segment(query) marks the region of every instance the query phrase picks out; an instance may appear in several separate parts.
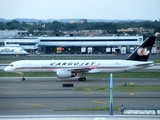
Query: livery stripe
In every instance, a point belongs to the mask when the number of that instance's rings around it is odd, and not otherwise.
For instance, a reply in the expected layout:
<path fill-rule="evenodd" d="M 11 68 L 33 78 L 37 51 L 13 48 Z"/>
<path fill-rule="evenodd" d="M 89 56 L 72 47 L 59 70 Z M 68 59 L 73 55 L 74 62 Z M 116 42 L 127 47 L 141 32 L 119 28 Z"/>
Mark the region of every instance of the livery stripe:
<path fill-rule="evenodd" d="M 79 69 L 77 70 L 81 69 L 82 70 L 87 68 L 83 68 L 79 67 L 81 68 L 73 67 L 64 67 L 66 68 L 62 67 L 20 67 L 22 68 L 18 68 L 14 70 L 51 70 L 64 69 L 76 70 Z M 124 66 L 120 67 L 97 67 L 92 69 L 98 69 L 105 70 L 110 69 L 108 70 L 113 69 L 122 69 L 130 67 L 128 66 Z"/>

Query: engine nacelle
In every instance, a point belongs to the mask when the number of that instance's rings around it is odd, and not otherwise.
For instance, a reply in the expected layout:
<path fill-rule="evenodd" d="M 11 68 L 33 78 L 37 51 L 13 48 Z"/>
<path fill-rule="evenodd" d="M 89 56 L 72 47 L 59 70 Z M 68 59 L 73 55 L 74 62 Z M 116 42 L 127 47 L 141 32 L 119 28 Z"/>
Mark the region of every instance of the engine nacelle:
<path fill-rule="evenodd" d="M 61 71 L 57 71 L 57 74 L 58 78 L 66 78 L 75 77 L 76 75 L 76 74 L 68 70 L 59 70 Z"/>

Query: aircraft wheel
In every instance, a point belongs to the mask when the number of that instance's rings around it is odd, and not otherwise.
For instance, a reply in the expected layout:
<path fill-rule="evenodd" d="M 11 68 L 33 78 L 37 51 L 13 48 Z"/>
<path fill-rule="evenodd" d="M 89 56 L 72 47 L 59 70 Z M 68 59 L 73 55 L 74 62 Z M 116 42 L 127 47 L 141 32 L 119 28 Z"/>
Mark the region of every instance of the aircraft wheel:
<path fill-rule="evenodd" d="M 22 78 L 22 81 L 25 81 L 25 78 Z"/>
<path fill-rule="evenodd" d="M 78 78 L 78 81 L 82 81 L 82 79 L 80 78 Z"/>
<path fill-rule="evenodd" d="M 80 78 L 82 77 L 78 78 L 78 81 L 86 81 L 86 77 L 84 77 Z"/>
<path fill-rule="evenodd" d="M 83 76 L 82 81 L 86 81 L 86 77 L 84 77 Z"/>

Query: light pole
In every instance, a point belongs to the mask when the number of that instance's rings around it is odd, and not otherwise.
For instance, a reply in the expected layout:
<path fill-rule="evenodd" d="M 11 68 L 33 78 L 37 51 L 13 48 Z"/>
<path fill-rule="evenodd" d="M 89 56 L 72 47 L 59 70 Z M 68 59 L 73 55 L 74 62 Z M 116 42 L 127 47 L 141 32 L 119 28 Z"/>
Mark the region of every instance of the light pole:
<path fill-rule="evenodd" d="M 111 72 L 110 77 L 110 104 L 109 115 L 113 115 L 113 81 L 112 77 L 113 77 Z"/>

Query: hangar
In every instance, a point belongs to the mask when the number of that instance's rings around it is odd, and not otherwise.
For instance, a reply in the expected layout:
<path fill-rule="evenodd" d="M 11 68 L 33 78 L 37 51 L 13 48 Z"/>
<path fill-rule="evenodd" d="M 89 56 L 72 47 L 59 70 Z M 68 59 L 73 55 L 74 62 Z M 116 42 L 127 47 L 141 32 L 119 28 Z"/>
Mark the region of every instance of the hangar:
<path fill-rule="evenodd" d="M 6 39 L 0 39 L 0 45 L 3 46 L 18 46 L 23 48 L 29 52 L 31 51 L 33 52 L 38 50 L 40 53 L 45 54 L 104 54 L 119 53 L 123 54 L 130 53 L 138 46 L 143 42 L 143 36 L 90 36 L 84 36 L 78 37 L 80 36 L 74 37 L 76 36 L 63 37 L 57 36 L 55 37 L 40 37 L 32 38 Z"/>

